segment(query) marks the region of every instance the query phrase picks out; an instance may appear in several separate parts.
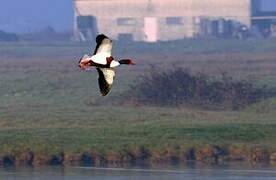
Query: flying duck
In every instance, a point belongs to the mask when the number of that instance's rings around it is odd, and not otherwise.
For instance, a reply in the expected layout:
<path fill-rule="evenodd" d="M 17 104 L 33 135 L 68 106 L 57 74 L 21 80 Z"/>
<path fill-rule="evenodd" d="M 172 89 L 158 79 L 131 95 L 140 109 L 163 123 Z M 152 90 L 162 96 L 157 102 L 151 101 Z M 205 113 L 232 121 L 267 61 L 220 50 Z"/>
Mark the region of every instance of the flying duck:
<path fill-rule="evenodd" d="M 114 77 L 115 77 L 115 67 L 116 67 L 122 64 L 129 65 L 133 65 L 135 64 L 132 60 L 128 59 L 115 60 L 112 56 L 111 54 L 112 48 L 112 40 L 105 35 L 101 34 L 96 37 L 96 47 L 92 56 L 90 56 L 86 54 L 80 59 L 79 63 L 79 67 L 83 70 L 85 70 L 92 66 L 95 67 L 99 75 L 98 82 L 100 90 L 102 96 L 106 96 L 109 92 L 112 86 Z"/>

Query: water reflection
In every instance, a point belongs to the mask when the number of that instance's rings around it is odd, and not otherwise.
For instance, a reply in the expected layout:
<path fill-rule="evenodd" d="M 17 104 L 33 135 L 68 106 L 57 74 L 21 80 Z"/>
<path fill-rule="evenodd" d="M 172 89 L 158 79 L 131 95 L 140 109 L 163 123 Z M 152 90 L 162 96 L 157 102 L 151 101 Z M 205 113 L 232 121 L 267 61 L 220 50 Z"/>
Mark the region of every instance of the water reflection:
<path fill-rule="evenodd" d="M 60 166 L 42 167 L 19 167 L 21 168 L 10 167 L 0 168 L 0 179 L 9 180 L 71 180 L 75 179 L 82 180 L 86 180 L 90 179 L 97 180 L 142 180 L 163 180 L 168 179 L 172 180 L 187 179 L 191 180 L 195 179 L 212 180 L 221 179 L 256 180 L 261 179 L 272 180 L 276 180 L 276 168 L 265 164 L 259 164 L 254 166 L 243 163 L 229 163 L 216 166 L 201 164 L 194 164 L 187 166 L 175 166 L 167 167 L 161 166 L 152 168 L 135 167 L 119 168 L 105 167 L 101 168 L 95 167 L 64 167 Z"/>

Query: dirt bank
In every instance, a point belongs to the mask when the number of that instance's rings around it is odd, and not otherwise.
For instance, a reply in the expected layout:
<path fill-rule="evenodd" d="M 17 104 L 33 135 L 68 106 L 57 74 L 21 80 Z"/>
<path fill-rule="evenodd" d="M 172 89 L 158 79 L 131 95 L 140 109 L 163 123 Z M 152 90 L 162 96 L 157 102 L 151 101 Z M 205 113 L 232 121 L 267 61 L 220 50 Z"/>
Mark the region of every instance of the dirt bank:
<path fill-rule="evenodd" d="M 66 151 L 54 154 L 28 152 L 9 154 L 0 154 L 0 166 L 24 166 L 28 165 L 32 166 L 51 165 L 63 165 L 67 166 L 73 165 L 102 166 L 106 165 L 117 166 L 141 164 L 179 164 L 193 161 L 198 162 L 217 164 L 222 162 L 245 161 L 255 163 L 267 163 L 276 164 L 276 150 L 263 147 L 249 147 L 241 145 L 239 146 L 233 146 L 223 147 L 217 146 L 206 145 L 199 147 L 184 148 L 178 147 L 168 147 L 162 150 L 154 149 L 156 150 L 150 150 L 143 147 L 120 151 L 116 152 L 110 151 L 103 153 L 91 151 L 92 152 L 74 153 L 67 153 Z"/>

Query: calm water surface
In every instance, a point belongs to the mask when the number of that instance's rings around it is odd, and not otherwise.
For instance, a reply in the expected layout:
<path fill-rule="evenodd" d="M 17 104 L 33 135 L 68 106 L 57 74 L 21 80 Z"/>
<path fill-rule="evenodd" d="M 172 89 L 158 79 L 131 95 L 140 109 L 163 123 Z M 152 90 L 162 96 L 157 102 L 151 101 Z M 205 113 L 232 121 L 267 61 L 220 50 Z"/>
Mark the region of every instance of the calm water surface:
<path fill-rule="evenodd" d="M 263 180 L 276 180 L 276 167 L 266 166 L 251 166 L 237 165 L 233 165 L 213 166 L 205 166 L 183 167 L 173 167 L 151 168 L 136 168 L 132 167 L 126 168 L 104 168 L 82 167 L 47 167 L 33 168 L 29 167 L 19 168 L 0 168 L 0 179 L 7 180 L 91 180 L 89 179 L 98 180 L 178 180 L 182 179 L 193 180 L 197 179 L 202 180 Z"/>

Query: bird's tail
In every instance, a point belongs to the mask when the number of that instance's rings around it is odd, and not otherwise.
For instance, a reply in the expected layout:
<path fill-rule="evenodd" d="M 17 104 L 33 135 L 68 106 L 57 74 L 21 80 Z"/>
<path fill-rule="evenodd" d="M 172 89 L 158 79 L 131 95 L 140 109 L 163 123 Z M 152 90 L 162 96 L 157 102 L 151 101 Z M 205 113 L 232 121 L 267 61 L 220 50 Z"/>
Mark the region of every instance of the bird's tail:
<path fill-rule="evenodd" d="M 80 58 L 79 63 L 84 59 L 86 59 L 90 57 L 88 54 L 85 54 Z"/>

